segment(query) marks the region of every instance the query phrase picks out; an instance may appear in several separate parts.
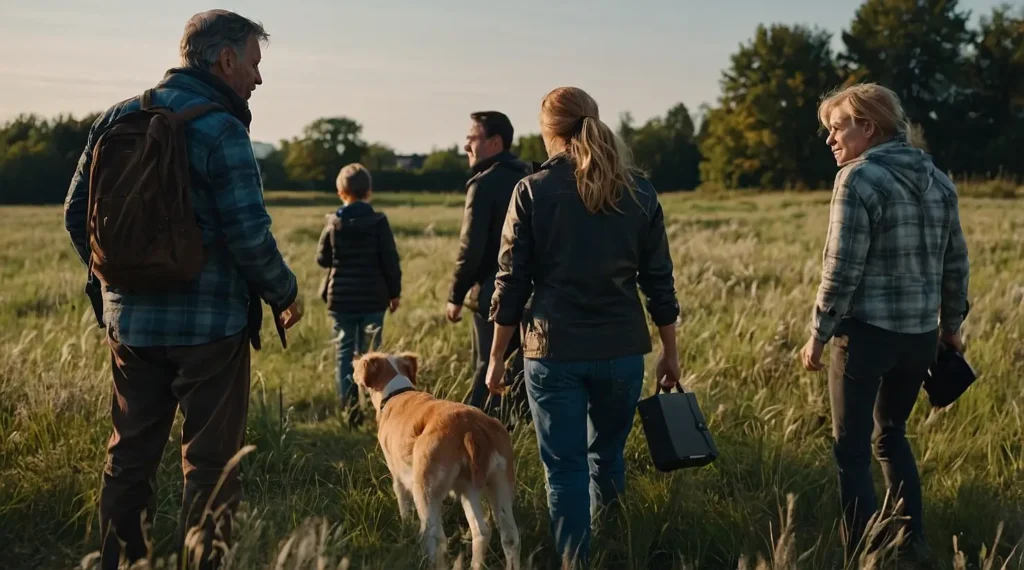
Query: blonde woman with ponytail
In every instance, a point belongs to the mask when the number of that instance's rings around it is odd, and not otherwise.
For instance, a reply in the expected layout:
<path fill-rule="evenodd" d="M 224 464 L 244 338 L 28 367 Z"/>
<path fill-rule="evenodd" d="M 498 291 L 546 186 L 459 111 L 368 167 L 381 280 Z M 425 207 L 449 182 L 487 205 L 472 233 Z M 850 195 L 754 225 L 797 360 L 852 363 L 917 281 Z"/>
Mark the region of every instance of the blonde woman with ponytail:
<path fill-rule="evenodd" d="M 547 482 L 552 534 L 560 557 L 587 567 L 592 509 L 613 504 L 625 488 L 624 446 L 631 429 L 644 375 L 644 356 L 653 348 L 638 288 L 645 294 L 647 311 L 659 329 L 662 351 L 656 367 L 657 380 L 666 388 L 677 386 L 680 377 L 675 326 L 679 311 L 663 214 L 654 188 L 632 168 L 623 144 L 600 118 L 597 103 L 581 88 L 563 87 L 551 91 L 542 101 L 539 126 L 549 158 L 535 173 L 519 181 L 505 218 L 490 318 L 496 324 L 488 373 L 488 387 L 494 394 L 503 391 L 505 349 L 516 327 L 521 325 L 526 387 Z"/>
<path fill-rule="evenodd" d="M 878 544 L 864 544 L 866 526 L 878 507 L 871 472 L 872 442 L 889 490 L 903 501 L 907 541 L 900 550 L 908 560 L 928 564 L 930 555 L 923 531 L 921 486 L 914 456 L 906 437 L 906 424 L 940 342 L 951 350 L 963 351 L 959 328 L 966 315 L 969 274 L 968 252 L 960 221 L 956 188 L 947 176 L 935 167 L 928 155 L 908 142 L 909 126 L 896 93 L 871 83 L 851 86 L 826 97 L 819 107 L 819 120 L 828 133 L 826 140 L 840 169 L 836 177 L 823 256 L 823 269 L 809 328 L 809 338 L 799 357 L 805 369 L 815 371 L 824 368 L 820 358 L 825 344 L 832 342 L 828 375 L 833 419 L 834 455 L 838 465 L 841 500 L 844 511 L 843 532 L 850 560 L 861 547 L 877 548 Z"/>

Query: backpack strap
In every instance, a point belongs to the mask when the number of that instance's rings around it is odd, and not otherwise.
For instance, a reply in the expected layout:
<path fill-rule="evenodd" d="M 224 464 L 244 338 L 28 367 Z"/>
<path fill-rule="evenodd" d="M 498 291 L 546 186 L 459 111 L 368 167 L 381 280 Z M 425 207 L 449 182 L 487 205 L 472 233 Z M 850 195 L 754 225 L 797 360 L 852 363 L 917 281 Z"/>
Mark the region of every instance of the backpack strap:
<path fill-rule="evenodd" d="M 179 119 L 184 122 L 188 122 L 200 116 L 212 111 L 219 109 L 224 110 L 222 106 L 216 103 L 207 103 L 192 106 L 178 113 Z"/>
<path fill-rule="evenodd" d="M 188 122 L 211 111 L 219 109 L 224 109 L 222 105 L 213 102 L 191 106 L 176 114 L 178 119 L 183 122 Z M 140 110 L 149 110 L 153 109 L 153 89 L 151 88 L 144 91 L 140 99 Z"/>

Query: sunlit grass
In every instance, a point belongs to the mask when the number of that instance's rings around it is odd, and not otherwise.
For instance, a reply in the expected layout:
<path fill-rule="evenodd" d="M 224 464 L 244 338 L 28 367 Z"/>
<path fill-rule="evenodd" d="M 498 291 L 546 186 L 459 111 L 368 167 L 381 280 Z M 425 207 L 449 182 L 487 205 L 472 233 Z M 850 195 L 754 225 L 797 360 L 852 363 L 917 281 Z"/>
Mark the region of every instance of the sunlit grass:
<path fill-rule="evenodd" d="M 707 468 L 663 474 L 652 467 L 638 418 L 627 447 L 628 489 L 622 511 L 601 522 L 594 541 L 597 566 L 624 568 L 841 568 L 836 473 L 831 457 L 830 416 L 825 375 L 802 372 L 793 357 L 805 339 L 827 220 L 828 194 L 723 197 L 663 196 L 682 312 L 679 342 L 687 387 L 695 389 L 723 455 Z M 63 230 L 60 207 L 0 208 L 0 484 L 0 540 L 5 568 L 65 568 L 76 566 L 98 547 L 97 498 L 110 410 L 109 355 L 82 291 L 85 275 Z M 308 305 L 305 320 L 289 332 L 289 349 L 282 350 L 271 329 L 264 328 L 264 350 L 253 355 L 253 384 L 247 442 L 256 448 L 242 459 L 246 492 L 233 568 L 338 568 L 344 559 L 354 568 L 403 568 L 420 566 L 415 527 L 401 526 L 387 471 L 371 427 L 350 431 L 336 416 L 330 324 L 316 291 L 324 271 L 315 265 L 315 248 L 325 214 L 335 207 L 334 196 L 274 193 L 267 198 L 283 253 L 298 276 Z M 979 382 L 949 411 L 932 413 L 922 395 L 908 427 L 924 483 L 926 530 L 941 567 L 1024 567 L 1020 545 L 1024 527 L 1024 202 L 969 198 L 961 203 L 972 263 L 972 313 L 964 329 L 970 359 L 980 373 Z M 462 400 L 471 371 L 469 323 L 451 325 L 442 318 L 461 215 L 462 196 L 449 194 L 377 196 L 374 203 L 388 213 L 397 235 L 404 271 L 402 308 L 385 320 L 385 348 L 417 351 L 422 357 L 421 383 L 437 395 Z M 532 430 L 514 432 L 518 478 L 516 516 L 522 533 L 524 558 L 543 568 L 551 553 L 544 482 Z M 181 487 L 177 428 L 172 434 L 159 475 L 159 513 L 152 533 L 157 556 L 169 556 Z M 454 505 L 445 518 L 451 558 L 470 551 L 461 509 Z M 876 552 L 877 560 L 859 560 L 863 567 L 887 567 L 887 552 Z M 495 537 L 490 562 L 503 560 Z"/>

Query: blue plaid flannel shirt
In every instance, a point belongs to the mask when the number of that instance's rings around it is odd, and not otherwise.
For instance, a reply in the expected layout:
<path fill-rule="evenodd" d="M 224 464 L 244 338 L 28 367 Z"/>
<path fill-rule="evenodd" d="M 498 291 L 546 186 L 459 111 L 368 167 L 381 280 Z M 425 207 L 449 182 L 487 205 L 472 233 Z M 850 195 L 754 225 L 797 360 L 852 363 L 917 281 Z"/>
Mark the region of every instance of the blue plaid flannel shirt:
<path fill-rule="evenodd" d="M 103 287 L 103 319 L 110 335 L 117 342 L 131 346 L 181 346 L 208 343 L 240 332 L 248 323 L 250 283 L 261 298 L 279 311 L 293 303 L 297 294 L 297 279 L 285 262 L 270 230 L 271 220 L 264 205 L 261 175 L 245 125 L 231 114 L 217 110 L 190 121 L 186 133 L 191 168 L 193 205 L 205 244 L 210 247 L 219 237 L 224 243 L 209 250 L 209 257 L 197 279 L 175 291 L 139 294 Z M 87 207 L 91 152 L 98 133 L 118 117 L 140 108 L 138 97 L 111 106 L 92 126 L 64 205 L 65 225 L 78 256 L 88 266 Z M 155 89 L 153 105 L 166 105 L 177 111 L 213 100 L 230 108 L 222 94 L 199 79 L 184 75 L 168 75 Z"/>
<path fill-rule="evenodd" d="M 967 246 L 960 222 L 957 192 L 949 178 L 936 168 L 924 152 L 896 140 L 871 148 L 856 160 L 844 166 L 837 174 L 831 204 L 829 227 L 824 250 L 822 276 L 811 318 L 810 333 L 825 344 L 833 337 L 841 318 L 849 316 L 884 329 L 902 333 L 925 333 L 940 327 L 945 332 L 957 332 L 967 311 L 969 275 L 969 263 Z"/>

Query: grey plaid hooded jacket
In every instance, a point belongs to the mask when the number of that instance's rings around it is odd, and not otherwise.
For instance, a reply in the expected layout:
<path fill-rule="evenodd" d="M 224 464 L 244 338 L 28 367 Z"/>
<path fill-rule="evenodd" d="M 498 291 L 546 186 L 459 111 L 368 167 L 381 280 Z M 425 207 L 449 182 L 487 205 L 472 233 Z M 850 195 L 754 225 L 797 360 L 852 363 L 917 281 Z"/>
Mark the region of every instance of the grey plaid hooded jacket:
<path fill-rule="evenodd" d="M 825 343 L 831 339 L 841 318 L 848 316 L 881 328 L 901 333 L 924 333 L 939 327 L 947 333 L 958 330 L 966 312 L 969 275 L 968 251 L 960 223 L 957 193 L 951 180 L 935 167 L 927 154 L 897 139 L 873 147 L 857 159 L 843 166 L 835 180 L 821 278 L 810 326 L 812 336 Z"/>

